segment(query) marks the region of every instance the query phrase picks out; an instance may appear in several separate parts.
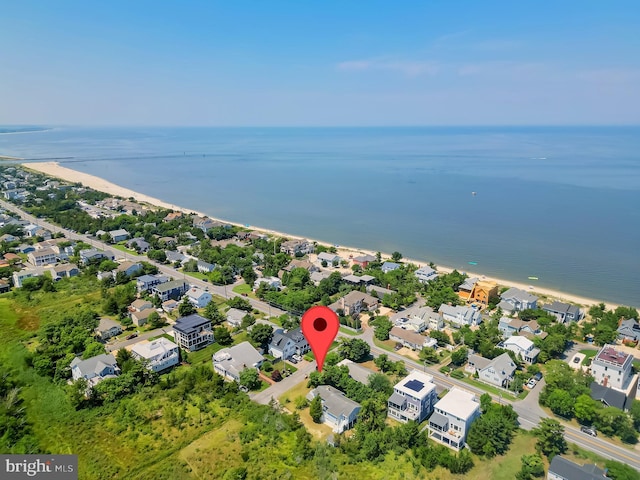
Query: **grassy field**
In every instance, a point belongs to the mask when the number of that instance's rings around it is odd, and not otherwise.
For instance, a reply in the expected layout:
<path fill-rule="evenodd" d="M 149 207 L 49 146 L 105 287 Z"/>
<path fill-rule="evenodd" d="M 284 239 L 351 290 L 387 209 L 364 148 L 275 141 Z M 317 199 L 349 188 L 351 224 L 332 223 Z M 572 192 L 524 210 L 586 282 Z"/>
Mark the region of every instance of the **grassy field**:
<path fill-rule="evenodd" d="M 257 296 L 254 294 L 252 289 L 250 285 L 245 284 L 241 284 L 234 287 L 233 288 L 233 292 L 234 292 L 241 295 L 244 294 L 251 298 L 257 299 Z"/>
<path fill-rule="evenodd" d="M 345 326 L 340 326 L 339 329 L 339 331 L 345 334 L 352 336 L 356 336 L 360 334 L 362 332 L 357 332 L 349 328 L 343 327 Z"/>
<path fill-rule="evenodd" d="M 596 356 L 598 352 L 596 350 L 582 349 L 584 350 L 580 350 L 580 353 L 584 354 L 585 356 L 581 364 L 586 366 L 591 364 L 591 362 L 592 358 Z"/>
<path fill-rule="evenodd" d="M 504 397 L 514 398 L 517 396 L 511 392 L 506 391 L 465 376 L 465 377 L 460 380 L 468 384 L 484 390 L 489 393 L 495 394 L 496 395 L 500 395 Z"/>
<path fill-rule="evenodd" d="M 110 246 L 114 247 L 113 248 L 128 254 L 134 255 L 138 255 L 138 253 L 134 250 L 130 249 L 125 246 L 125 244 L 115 244 Z"/>

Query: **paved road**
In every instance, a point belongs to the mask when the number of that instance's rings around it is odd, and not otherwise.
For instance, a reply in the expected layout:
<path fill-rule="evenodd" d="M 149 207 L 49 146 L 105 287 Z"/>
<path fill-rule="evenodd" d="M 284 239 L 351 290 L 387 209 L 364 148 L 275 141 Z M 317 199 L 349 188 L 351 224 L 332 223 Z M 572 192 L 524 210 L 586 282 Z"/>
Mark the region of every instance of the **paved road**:
<path fill-rule="evenodd" d="M 19 215 L 26 220 L 46 228 L 53 232 L 62 232 L 69 238 L 83 241 L 111 253 L 117 257 L 138 261 L 143 260 L 156 265 L 163 274 L 176 278 L 184 277 L 191 284 L 204 288 L 209 287 L 210 291 L 225 298 L 239 295 L 231 291 L 231 287 L 216 286 L 185 274 L 169 266 L 158 264 L 142 256 L 128 254 L 116 249 L 109 245 L 81 234 L 74 233 L 32 216 L 5 201 L 0 200 L 0 206 Z M 590 437 L 571 426 L 565 424 L 565 437 L 571 442 L 605 457 L 619 461 L 640 470 L 640 456 L 634 451 L 619 446 L 597 437 Z M 373 342 L 373 332 L 371 328 L 366 328 L 360 337 L 369 343 L 372 353 L 379 355 L 385 353 L 390 359 L 403 361 L 408 368 L 422 370 L 432 375 L 436 384 L 444 388 L 450 388 L 455 385 L 479 395 L 486 392 L 473 386 L 442 374 L 437 370 L 423 365 L 393 352 L 379 349 Z M 520 424 L 525 429 L 532 429 L 544 418 L 549 416 L 537 405 L 532 405 L 533 399 L 529 401 L 514 401 L 492 395 L 495 400 L 511 404 L 518 415 Z M 255 401 L 267 404 L 272 397 L 276 398 L 299 382 L 315 368 L 315 362 L 311 362 L 300 369 L 293 375 L 261 392 L 252 396 Z M 270 315 L 279 316 L 285 312 L 255 299 L 247 298 L 254 308 Z M 573 350 L 577 351 L 586 347 L 577 343 L 565 355 L 572 355 Z M 352 337 L 339 333 L 338 336 Z M 542 389 L 541 385 L 535 389 Z"/>

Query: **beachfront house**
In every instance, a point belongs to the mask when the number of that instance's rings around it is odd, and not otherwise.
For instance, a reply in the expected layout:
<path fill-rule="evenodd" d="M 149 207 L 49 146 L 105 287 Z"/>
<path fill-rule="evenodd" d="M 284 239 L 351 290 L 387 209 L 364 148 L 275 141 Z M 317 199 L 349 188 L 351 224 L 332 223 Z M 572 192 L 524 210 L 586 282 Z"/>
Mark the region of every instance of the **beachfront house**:
<path fill-rule="evenodd" d="M 317 262 L 318 266 L 324 266 L 328 267 L 333 266 L 339 266 L 342 259 L 339 255 L 327 252 L 320 252 L 317 257 Z"/>
<path fill-rule="evenodd" d="M 521 335 L 529 338 L 533 338 L 533 336 L 539 336 L 546 339 L 547 333 L 542 331 L 537 321 L 533 320 L 527 321 L 515 318 L 501 317 L 499 321 L 498 327 L 504 338 L 508 338 L 512 335 Z"/>
<path fill-rule="evenodd" d="M 437 271 L 432 268 L 428 266 L 423 266 L 414 272 L 414 274 L 417 278 L 419 282 L 423 283 L 427 283 L 431 281 L 436 279 L 438 276 Z"/>
<path fill-rule="evenodd" d="M 555 301 L 550 304 L 542 305 L 542 310 L 555 316 L 558 322 L 563 323 L 570 321 L 579 321 L 583 316 L 581 309 L 574 305 L 557 301 Z"/>
<path fill-rule="evenodd" d="M 386 261 L 382 264 L 381 268 L 382 272 L 387 273 L 398 269 L 402 266 L 400 264 L 393 262 Z"/>
<path fill-rule="evenodd" d="M 322 385 L 317 387 L 307 394 L 307 400 L 311 401 L 317 396 L 321 397 L 322 409 L 322 414 L 320 421 L 332 428 L 334 433 L 341 433 L 352 428 L 356 421 L 357 416 L 361 409 L 360 404 L 348 398 L 340 391 L 331 386 L 326 385 Z"/>
<path fill-rule="evenodd" d="M 517 312 L 529 309 L 536 309 L 537 305 L 538 297 L 515 287 L 510 288 L 501 295 L 501 301 L 498 305 L 503 311 L 511 313 L 512 312 Z"/>
<path fill-rule="evenodd" d="M 363 269 L 368 267 L 369 263 L 375 262 L 376 261 L 376 257 L 368 254 L 363 254 L 365 255 L 360 255 L 355 257 L 351 260 L 353 260 L 354 265 L 358 265 L 363 268 Z"/>
<path fill-rule="evenodd" d="M 248 342 L 246 341 L 234 346 L 222 349 L 214 355 L 212 360 L 214 371 L 227 379 L 238 382 L 240 378 L 240 373 L 247 368 L 252 368 L 259 369 L 264 361 L 264 357 Z"/>
<path fill-rule="evenodd" d="M 628 319 L 626 320 L 622 320 L 617 330 L 618 335 L 618 339 L 622 341 L 633 342 L 638 342 L 640 339 L 640 323 L 635 319 Z"/>
<path fill-rule="evenodd" d="M 487 306 L 490 300 L 498 297 L 498 287 L 497 283 L 490 281 L 484 281 L 474 277 L 475 278 L 467 278 L 458 288 L 458 296 L 464 301 L 469 304 L 478 304 L 481 306 Z"/>
<path fill-rule="evenodd" d="M 435 404 L 434 408 L 434 412 L 429 419 L 428 430 L 430 439 L 447 446 L 457 451 L 465 446 L 467 433 L 474 420 L 480 416 L 480 406 L 477 396 L 472 393 L 454 386 L 442 399 Z"/>
<path fill-rule="evenodd" d="M 299 256 L 311 253 L 313 253 L 315 249 L 315 245 L 311 241 L 304 239 L 295 239 L 293 240 L 286 241 L 281 244 L 280 251 L 289 255 L 294 256 Z"/>
<path fill-rule="evenodd" d="M 438 313 L 440 313 L 445 321 L 449 322 L 454 327 L 459 328 L 466 325 L 469 326 L 478 326 L 482 321 L 482 317 L 480 311 L 472 307 L 464 306 L 454 306 L 443 304 L 439 307 Z"/>
<path fill-rule="evenodd" d="M 388 416 L 398 421 L 405 423 L 409 421 L 421 422 L 428 417 L 431 413 L 437 400 L 436 386 L 433 382 L 433 377 L 422 372 L 415 370 L 394 386 L 394 390 L 388 401 Z"/>
<path fill-rule="evenodd" d="M 154 372 L 160 372 L 179 364 L 179 350 L 178 345 L 163 337 L 159 337 L 151 341 L 145 341 L 137 343 L 131 348 L 131 353 L 134 358 L 142 361 L 148 369 Z"/>
<path fill-rule="evenodd" d="M 201 349 L 214 342 L 214 338 L 211 320 L 204 318 L 197 314 L 193 314 L 188 316 L 179 318 L 173 326 L 174 336 L 176 343 L 182 348 L 186 350 L 193 351 Z"/>

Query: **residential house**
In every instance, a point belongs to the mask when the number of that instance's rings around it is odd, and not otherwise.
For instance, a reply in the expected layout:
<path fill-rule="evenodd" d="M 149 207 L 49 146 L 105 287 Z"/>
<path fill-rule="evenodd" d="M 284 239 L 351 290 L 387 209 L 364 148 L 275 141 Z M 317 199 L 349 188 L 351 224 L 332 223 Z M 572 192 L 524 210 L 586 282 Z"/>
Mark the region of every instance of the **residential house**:
<path fill-rule="evenodd" d="M 137 237 L 132 239 L 127 242 L 127 248 L 133 249 L 139 252 L 143 253 L 147 252 L 150 248 L 150 244 L 142 237 Z"/>
<path fill-rule="evenodd" d="M 293 240 L 286 241 L 281 244 L 280 251 L 289 255 L 294 256 L 298 256 L 308 254 L 314 252 L 315 248 L 314 244 L 308 240 L 304 239 L 295 239 Z"/>
<path fill-rule="evenodd" d="M 29 193 L 25 189 L 19 188 L 21 189 L 17 189 L 5 190 L 3 193 L 5 199 L 10 200 L 16 200 L 23 201 L 28 197 Z"/>
<path fill-rule="evenodd" d="M 394 390 L 388 401 L 388 416 L 403 423 L 410 421 L 414 421 L 420 423 L 428 417 L 432 412 L 435 404 L 438 400 L 435 386 L 432 376 L 422 372 L 415 370 L 394 386 Z"/>
<path fill-rule="evenodd" d="M 365 275 L 359 276 L 352 274 L 350 274 L 343 277 L 342 280 L 348 283 L 355 285 L 363 285 L 367 286 L 373 284 L 376 280 L 376 278 L 370 275 Z"/>
<path fill-rule="evenodd" d="M 82 378 L 88 381 L 89 387 L 94 386 L 103 380 L 110 378 L 114 378 L 120 373 L 120 369 L 117 364 L 115 357 L 110 354 L 102 354 L 85 360 L 75 357 L 70 364 L 73 381 L 76 381 Z"/>
<path fill-rule="evenodd" d="M 253 290 L 256 291 L 262 284 L 266 284 L 270 287 L 280 290 L 282 287 L 282 283 L 279 277 L 261 277 L 254 280 Z"/>
<path fill-rule="evenodd" d="M 618 334 L 618 339 L 623 341 L 634 342 L 638 342 L 640 339 L 640 323 L 635 319 L 628 319 L 626 320 L 622 320 L 617 330 Z"/>
<path fill-rule="evenodd" d="M 48 266 L 47 268 L 53 280 L 56 281 L 60 280 L 63 278 L 68 278 L 78 276 L 80 272 L 79 268 L 74 264 L 67 263 L 53 266 Z"/>
<path fill-rule="evenodd" d="M 23 254 L 27 254 L 31 252 L 35 251 L 35 247 L 33 245 L 27 244 L 22 244 L 17 247 L 18 252 Z"/>
<path fill-rule="evenodd" d="M 12 273 L 13 283 L 14 287 L 21 288 L 25 279 L 32 278 L 42 276 L 43 272 L 41 268 L 28 268 L 30 269 L 25 269 Z"/>
<path fill-rule="evenodd" d="M 336 365 L 341 367 L 343 366 L 347 367 L 350 377 L 359 382 L 365 385 L 368 385 L 370 376 L 377 373 L 377 372 L 352 361 L 348 359 L 344 359 Z"/>
<path fill-rule="evenodd" d="M 130 317 L 132 321 L 135 326 L 140 327 L 144 326 L 148 321 L 149 316 L 156 311 L 154 308 L 147 308 L 137 311 L 130 312 Z"/>
<path fill-rule="evenodd" d="M 555 301 L 552 303 L 547 305 L 543 305 L 542 310 L 555 316 L 559 322 L 564 323 L 568 321 L 579 321 L 583 316 L 581 309 L 576 306 L 562 302 Z"/>
<path fill-rule="evenodd" d="M 423 283 L 427 283 L 438 278 L 437 272 L 432 268 L 428 266 L 423 266 L 414 272 L 414 274 L 417 278 L 419 282 Z"/>
<path fill-rule="evenodd" d="M 252 368 L 259 369 L 264 361 L 264 357 L 248 342 L 246 341 L 234 346 L 222 349 L 213 355 L 213 365 L 214 371 L 226 378 L 238 382 L 242 371 L 248 368 Z"/>
<path fill-rule="evenodd" d="M 473 278 L 467 278 L 458 288 L 458 296 L 464 301 L 469 304 L 478 304 L 486 307 L 491 299 L 498 297 L 498 287 L 497 283 L 490 281 L 483 281 L 475 277 Z"/>
<path fill-rule="evenodd" d="M 22 263 L 22 258 L 18 255 L 12 252 L 7 252 L 9 253 L 5 253 L 3 257 L 4 259 L 5 260 L 11 264 L 12 263 L 16 265 Z"/>
<path fill-rule="evenodd" d="M 319 270 L 314 264 L 309 261 L 305 259 L 293 259 L 288 265 L 283 268 L 279 274 L 281 277 L 283 272 L 290 272 L 297 268 L 301 268 L 306 270 L 310 272 L 310 273 Z"/>
<path fill-rule="evenodd" d="M 146 367 L 153 372 L 161 372 L 179 363 L 179 349 L 177 345 L 164 337 L 160 337 L 154 340 L 136 343 L 131 350 L 132 357 L 139 360 L 143 361 Z"/>
<path fill-rule="evenodd" d="M 468 355 L 467 363 L 465 366 L 465 371 L 472 374 L 479 373 L 480 370 L 484 368 L 490 363 L 490 359 L 488 359 L 477 354 L 472 353 Z"/>
<path fill-rule="evenodd" d="M 540 352 L 539 348 L 535 347 L 533 342 L 524 336 L 511 336 L 502 343 L 502 347 L 515 353 L 518 358 L 527 363 L 531 364 L 535 363 Z"/>
<path fill-rule="evenodd" d="M 112 337 L 119 335 L 123 331 L 121 326 L 119 322 L 113 320 L 106 317 L 102 317 L 96 330 L 96 335 L 103 341 L 105 341 Z"/>
<path fill-rule="evenodd" d="M 506 388 L 513 379 L 513 376 L 517 368 L 515 363 L 507 353 L 504 353 L 489 361 L 482 367 L 478 369 L 476 366 L 479 380 L 499 387 Z M 476 365 L 479 365 L 476 357 Z"/>
<path fill-rule="evenodd" d="M 186 350 L 193 351 L 201 349 L 214 342 L 211 320 L 204 318 L 197 314 L 193 314 L 188 316 L 179 318 L 173 326 L 174 336 L 176 343 L 182 348 Z"/>
<path fill-rule="evenodd" d="M 127 240 L 130 236 L 128 232 L 124 229 L 119 229 L 108 232 L 110 237 L 111 237 L 112 242 L 116 243 Z"/>
<path fill-rule="evenodd" d="M 0 294 L 10 291 L 11 287 L 9 283 L 6 279 L 0 279 Z"/>
<path fill-rule="evenodd" d="M 39 236 L 47 239 L 51 239 L 51 232 L 40 226 L 33 224 L 29 224 L 24 226 L 23 227 L 24 236 L 32 238 Z"/>
<path fill-rule="evenodd" d="M 428 329 L 431 330 L 441 330 L 444 326 L 444 322 L 443 317 L 435 312 L 429 306 L 413 306 L 394 314 L 390 319 L 395 326 L 420 333 Z"/>
<path fill-rule="evenodd" d="M 167 313 L 171 313 L 172 312 L 179 307 L 179 302 L 173 299 L 169 299 L 169 300 L 162 302 L 161 306 L 163 311 Z"/>
<path fill-rule="evenodd" d="M 345 316 L 352 315 L 358 315 L 363 310 L 373 311 L 378 308 L 379 302 L 377 298 L 362 292 L 354 290 L 342 297 L 336 302 L 330 305 L 330 308 L 336 312 L 341 310 Z"/>
<path fill-rule="evenodd" d="M 151 290 L 152 294 L 157 295 L 162 302 L 172 299 L 176 300 L 182 297 L 186 292 L 189 288 L 189 284 L 183 280 L 175 280 L 163 283 L 153 286 Z"/>
<path fill-rule="evenodd" d="M 435 404 L 434 408 L 434 412 L 429 419 L 428 432 L 429 430 L 429 438 L 437 442 L 445 445 L 457 451 L 463 448 L 466 442 L 466 437 L 470 427 L 475 419 L 480 416 L 480 405 L 476 395 L 470 392 L 466 391 L 454 386 L 444 397 Z"/>
<path fill-rule="evenodd" d="M 211 293 L 196 287 L 192 287 L 185 294 L 188 300 L 197 308 L 203 308 L 207 306 L 212 299 Z"/>
<path fill-rule="evenodd" d="M 518 288 L 513 287 L 505 291 L 501 296 L 501 301 L 498 305 L 503 311 L 510 312 L 517 312 L 529 309 L 533 309 L 537 308 L 537 303 L 538 297 Z"/>
<path fill-rule="evenodd" d="M 143 310 L 153 308 L 153 305 L 151 301 L 141 298 L 132 302 L 128 308 L 129 312 L 139 312 Z"/>
<path fill-rule="evenodd" d="M 20 237 L 16 237 L 10 234 L 5 234 L 1 236 L 0 237 L 0 242 L 3 242 L 10 243 L 20 239 L 18 238 Z"/>
<path fill-rule="evenodd" d="M 101 250 L 95 249 L 87 249 L 85 250 L 81 250 L 79 253 L 80 260 L 82 265 L 87 265 L 89 262 L 102 260 L 104 259 L 113 260 L 115 257 L 111 254 L 107 252 Z"/>
<path fill-rule="evenodd" d="M 402 266 L 400 264 L 393 262 L 389 262 L 387 261 L 382 264 L 381 269 L 384 273 L 387 273 L 398 269 Z"/>
<path fill-rule="evenodd" d="M 46 265 L 55 264 L 57 261 L 57 257 L 55 252 L 49 248 L 45 248 L 47 249 L 38 250 L 28 253 L 28 259 L 31 264 L 37 267 Z"/>
<path fill-rule="evenodd" d="M 472 326 L 478 326 L 482 321 L 481 312 L 473 307 L 461 306 L 453 306 L 442 304 L 439 308 L 438 312 L 441 314 L 444 320 L 450 323 L 455 327 L 459 328 L 465 325 Z"/>
<path fill-rule="evenodd" d="M 295 355 L 303 355 L 308 352 L 310 348 L 305 336 L 302 333 L 300 327 L 287 331 L 279 329 L 274 332 L 273 336 L 268 348 L 269 353 L 275 357 L 275 358 L 288 359 Z"/>
<path fill-rule="evenodd" d="M 121 272 L 125 273 L 127 276 L 131 277 L 139 272 L 141 272 L 143 268 L 141 263 L 129 261 L 125 261 L 120 263 L 116 269 L 116 273 Z"/>
<path fill-rule="evenodd" d="M 183 263 L 190 259 L 182 253 L 170 250 L 165 250 L 165 253 L 167 262 L 172 263 L 170 264 L 179 263 Z"/>
<path fill-rule="evenodd" d="M 201 260 L 197 260 L 197 266 L 198 272 L 203 273 L 210 273 L 216 268 L 215 264 L 212 264 Z"/>
<path fill-rule="evenodd" d="M 508 338 L 512 335 L 521 335 L 531 339 L 535 336 L 540 336 L 540 338 L 546 338 L 547 333 L 542 331 L 537 321 L 534 320 L 526 321 L 516 318 L 502 317 L 499 321 L 498 327 L 504 338 Z"/>
<path fill-rule="evenodd" d="M 396 291 L 378 286 L 374 285 L 369 285 L 365 287 L 367 292 L 368 293 L 382 300 L 383 299 L 385 295 L 392 295 L 397 293 Z"/>
<path fill-rule="evenodd" d="M 590 386 L 590 395 L 593 400 L 598 401 L 607 406 L 614 407 L 624 411 L 628 410 L 633 400 L 633 396 L 627 396 L 626 393 L 618 390 L 601 385 L 594 381 Z"/>
<path fill-rule="evenodd" d="M 142 275 L 136 278 L 136 285 L 138 293 L 146 292 L 150 292 L 154 286 L 159 285 L 165 283 L 169 281 L 167 277 L 159 275 Z"/>
<path fill-rule="evenodd" d="M 200 217 L 198 216 L 193 219 L 193 226 L 200 229 L 205 233 L 209 230 L 220 224 L 208 217 Z"/>
<path fill-rule="evenodd" d="M 588 464 L 580 465 L 569 460 L 559 455 L 555 455 L 550 463 L 547 476 L 547 480 L 601 480 L 604 478 L 610 478 L 606 476 L 606 471 L 598 467 L 594 464 Z"/>
<path fill-rule="evenodd" d="M 361 255 L 357 256 L 352 259 L 354 264 L 361 266 L 363 268 L 367 268 L 370 262 L 371 263 L 376 261 L 376 257 L 371 255 L 365 254 L 366 255 Z"/>
<path fill-rule="evenodd" d="M 389 339 L 413 350 L 421 350 L 426 347 L 434 347 L 438 344 L 436 340 L 403 328 L 397 327 L 393 327 L 389 333 Z"/>
<path fill-rule="evenodd" d="M 325 261 L 327 267 L 332 266 L 339 266 L 342 260 L 339 255 L 327 252 L 320 252 L 317 257 L 317 262 L 318 266 L 322 266 Z"/>
<path fill-rule="evenodd" d="M 322 407 L 322 415 L 320 419 L 321 422 L 331 427 L 334 433 L 341 433 L 352 428 L 361 409 L 360 404 L 348 398 L 340 391 L 328 385 L 322 385 L 317 387 L 307 394 L 307 398 L 310 402 L 317 396 L 321 397 Z"/>
<path fill-rule="evenodd" d="M 323 280 L 330 277 L 331 273 L 329 271 L 325 270 L 319 270 L 321 271 L 316 271 L 311 273 L 310 275 L 310 279 L 314 284 L 314 285 L 318 286 L 322 280 Z"/>
<path fill-rule="evenodd" d="M 239 309 L 234 308 L 230 308 L 226 313 L 227 322 L 228 322 L 230 326 L 235 327 L 240 327 L 242 323 L 243 318 L 247 315 L 247 312 Z"/>
<path fill-rule="evenodd" d="M 181 212 L 171 212 L 164 217 L 164 221 L 167 222 L 168 222 L 179 219 L 183 217 L 183 213 Z"/>
<path fill-rule="evenodd" d="M 634 357 L 630 354 L 617 350 L 611 345 L 604 345 L 593 359 L 591 365 L 591 373 L 597 383 L 606 387 L 613 388 L 622 391 L 626 391 L 630 383 L 634 378 L 632 364 Z"/>

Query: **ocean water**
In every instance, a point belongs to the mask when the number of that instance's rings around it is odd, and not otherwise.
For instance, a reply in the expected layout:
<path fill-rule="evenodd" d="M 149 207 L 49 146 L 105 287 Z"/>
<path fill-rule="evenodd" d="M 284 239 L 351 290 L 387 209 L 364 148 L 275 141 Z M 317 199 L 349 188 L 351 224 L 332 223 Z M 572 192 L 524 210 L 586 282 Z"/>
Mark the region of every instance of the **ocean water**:
<path fill-rule="evenodd" d="M 279 230 L 333 243 L 389 252 L 398 250 L 408 257 L 531 284 L 527 276 L 538 276 L 537 284 L 593 298 L 640 306 L 640 127 L 490 127 L 392 128 L 84 128 L 66 127 L 37 132 L 0 135 L 0 154 L 35 159 L 54 159 L 71 168 L 102 177 L 120 185 L 227 220 Z"/>

